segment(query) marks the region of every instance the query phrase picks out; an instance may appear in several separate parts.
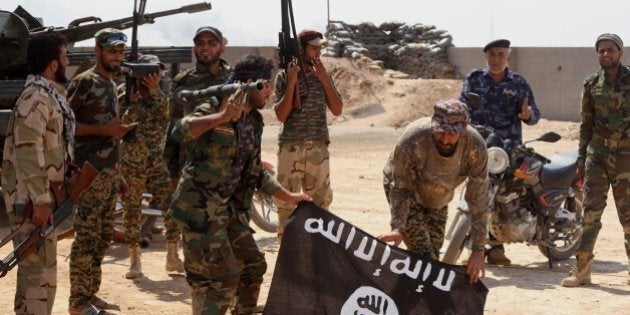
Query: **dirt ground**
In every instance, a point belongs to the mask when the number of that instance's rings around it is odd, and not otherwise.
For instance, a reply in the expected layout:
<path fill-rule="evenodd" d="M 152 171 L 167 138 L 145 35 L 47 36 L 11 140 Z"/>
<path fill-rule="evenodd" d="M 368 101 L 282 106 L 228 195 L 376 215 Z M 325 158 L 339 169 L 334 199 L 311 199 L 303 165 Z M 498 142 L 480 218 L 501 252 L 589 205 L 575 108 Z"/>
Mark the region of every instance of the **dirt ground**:
<path fill-rule="evenodd" d="M 331 120 L 331 181 L 334 192 L 334 200 L 330 210 L 373 236 L 389 231 L 389 211 L 382 187 L 382 166 L 394 146 L 403 126 L 412 119 L 432 114 L 431 105 L 438 99 L 458 96 L 461 86 L 461 81 L 443 80 L 409 80 L 386 78 L 379 74 L 371 73 L 359 64 L 339 59 L 325 59 L 326 66 L 333 74 L 345 103 L 344 114 Z M 485 312 L 489 314 L 630 314 L 630 286 L 626 285 L 628 262 L 624 253 L 623 234 L 611 196 L 603 217 L 603 226 L 596 245 L 592 285 L 570 289 L 561 287 L 559 283 L 574 263 L 574 259 L 554 264 L 550 270 L 545 258 L 536 247 L 523 244 L 511 244 L 506 247 L 506 253 L 513 263 L 511 267 L 487 266 L 487 273 L 483 281 L 489 289 Z M 123 309 L 117 314 L 186 314 L 190 312 L 190 293 L 183 274 L 166 274 L 164 269 L 165 255 L 165 240 L 163 235 L 156 235 L 142 256 L 144 276 L 132 281 L 123 277 L 129 266 L 125 245 L 113 243 L 103 263 L 103 280 L 99 294 L 104 298 L 118 303 Z M 577 148 L 578 123 L 548 121 L 543 119 L 535 127 L 525 127 L 524 139 L 531 139 L 551 129 L 562 135 L 563 139 L 555 144 L 537 143 L 533 145 L 538 152 L 548 156 Z M 66 314 L 69 291 L 68 260 L 72 239 L 59 241 L 58 249 L 58 288 L 53 314 Z M 264 252 L 269 266 L 258 302 L 265 304 L 277 256 L 278 243 L 274 234 L 263 232 L 254 226 L 256 239 Z M 271 112 L 265 109 L 266 126 L 263 144 L 263 159 L 276 163 L 278 126 Z M 0 314 L 11 314 L 16 270 L 0 280 Z M 2 258 L 9 252 L 10 245 L 0 250 Z M 453 216 L 454 202 L 450 206 L 449 218 Z M 6 235 L 9 231 L 2 229 L 0 235 Z M 540 108 L 544 116 L 544 103 Z"/>

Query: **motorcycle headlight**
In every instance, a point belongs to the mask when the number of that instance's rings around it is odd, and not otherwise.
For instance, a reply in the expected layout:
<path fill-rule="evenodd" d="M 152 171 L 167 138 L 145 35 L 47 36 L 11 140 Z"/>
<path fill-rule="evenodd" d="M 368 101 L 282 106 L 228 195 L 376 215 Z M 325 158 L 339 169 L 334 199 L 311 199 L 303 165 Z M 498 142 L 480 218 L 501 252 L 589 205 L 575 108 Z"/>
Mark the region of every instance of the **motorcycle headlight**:
<path fill-rule="evenodd" d="M 509 163 L 509 158 L 506 152 L 502 148 L 496 147 L 492 147 L 488 149 L 488 172 L 492 174 L 497 174 L 503 172 L 508 167 Z"/>

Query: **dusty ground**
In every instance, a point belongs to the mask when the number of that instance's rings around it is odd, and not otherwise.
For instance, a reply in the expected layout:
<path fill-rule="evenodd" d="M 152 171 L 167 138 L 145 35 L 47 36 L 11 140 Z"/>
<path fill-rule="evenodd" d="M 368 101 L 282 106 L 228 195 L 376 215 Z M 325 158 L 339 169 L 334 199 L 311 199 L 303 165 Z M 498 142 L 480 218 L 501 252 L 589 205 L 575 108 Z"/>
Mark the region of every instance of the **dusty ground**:
<path fill-rule="evenodd" d="M 381 183 L 381 172 L 384 161 L 393 148 L 401 130 L 396 128 L 417 117 L 431 114 L 431 106 L 437 99 L 457 96 L 461 88 L 461 81 L 439 80 L 412 80 L 388 79 L 366 72 L 359 66 L 340 60 L 325 60 L 333 73 L 346 104 L 343 116 L 332 120 L 331 133 L 331 180 L 335 196 L 330 210 L 374 236 L 388 231 L 389 214 Z M 603 226 L 596 246 L 593 285 L 572 289 L 562 288 L 559 284 L 574 260 L 554 264 L 553 269 L 548 269 L 546 260 L 536 247 L 517 244 L 507 245 L 507 254 L 515 265 L 509 268 L 488 266 L 486 277 L 482 280 L 490 290 L 485 309 L 488 314 L 627 314 L 630 309 L 630 286 L 626 286 L 628 263 L 624 253 L 622 232 L 613 202 L 609 197 L 609 205 L 604 213 Z M 144 277 L 131 281 L 123 278 L 129 264 L 124 245 L 113 244 L 103 264 L 104 277 L 100 293 L 102 297 L 115 301 L 122 306 L 121 314 L 186 314 L 190 312 L 190 295 L 184 276 L 164 272 L 165 243 L 163 235 L 156 235 L 149 248 L 143 250 L 143 263 Z M 537 126 L 525 128 L 525 139 L 530 139 L 548 130 L 555 130 L 564 137 L 560 142 L 553 144 L 538 143 L 534 145 L 539 152 L 546 155 L 577 149 L 577 124 L 542 120 Z M 68 257 L 72 240 L 59 241 L 58 265 L 58 290 L 53 314 L 66 314 L 69 290 Z M 269 267 L 260 297 L 260 304 L 266 300 L 277 255 L 278 245 L 274 234 L 259 231 L 255 236 L 265 253 Z M 0 314 L 11 314 L 16 270 L 0 280 Z M 270 113 L 266 113 L 267 126 L 264 135 L 263 158 L 275 163 L 277 124 Z M 3 258 L 10 248 L 0 249 L 0 254 Z M 6 229 L 0 231 L 0 236 L 7 233 Z"/>

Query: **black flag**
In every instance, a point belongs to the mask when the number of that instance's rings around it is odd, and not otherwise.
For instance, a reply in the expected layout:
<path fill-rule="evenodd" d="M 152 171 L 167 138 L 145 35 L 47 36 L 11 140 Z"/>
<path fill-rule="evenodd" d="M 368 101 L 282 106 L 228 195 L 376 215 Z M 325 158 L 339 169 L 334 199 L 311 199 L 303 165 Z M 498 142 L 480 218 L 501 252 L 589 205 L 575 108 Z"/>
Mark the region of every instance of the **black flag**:
<path fill-rule="evenodd" d="M 488 290 L 481 282 L 471 285 L 463 267 L 445 264 L 384 243 L 331 213 L 311 203 L 302 202 L 291 216 L 285 229 L 264 314 L 272 315 L 311 314 L 403 315 L 412 314 L 482 314 Z"/>

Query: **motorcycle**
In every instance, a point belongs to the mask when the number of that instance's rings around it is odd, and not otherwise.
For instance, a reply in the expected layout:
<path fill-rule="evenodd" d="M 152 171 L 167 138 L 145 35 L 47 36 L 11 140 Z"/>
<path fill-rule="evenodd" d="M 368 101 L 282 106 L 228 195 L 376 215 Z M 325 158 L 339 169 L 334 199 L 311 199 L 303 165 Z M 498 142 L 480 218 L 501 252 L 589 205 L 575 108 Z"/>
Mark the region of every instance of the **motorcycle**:
<path fill-rule="evenodd" d="M 535 139 L 527 141 L 522 144 L 513 144 L 511 140 L 503 140 L 485 123 L 474 127 L 485 138 L 488 149 L 488 171 L 490 179 L 489 200 L 490 214 L 489 231 L 497 241 L 490 241 L 489 245 L 518 242 L 537 246 L 541 253 L 548 258 L 550 269 L 553 261 L 563 261 L 573 256 L 579 244 L 582 232 L 581 220 L 583 215 L 581 202 L 582 198 L 581 182 L 577 181 L 576 175 L 577 163 L 577 151 L 557 154 L 548 159 L 540 154 L 526 144 L 538 141 L 554 143 L 562 137 L 554 132 L 548 132 Z M 454 264 L 458 259 L 464 248 L 472 248 L 470 232 L 471 216 L 462 191 L 457 211 L 444 237 L 449 241 L 442 259 L 443 262 Z M 471 93 L 468 104 L 482 109 L 480 100 L 475 100 L 477 96 Z"/>

